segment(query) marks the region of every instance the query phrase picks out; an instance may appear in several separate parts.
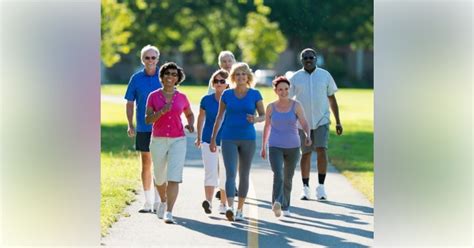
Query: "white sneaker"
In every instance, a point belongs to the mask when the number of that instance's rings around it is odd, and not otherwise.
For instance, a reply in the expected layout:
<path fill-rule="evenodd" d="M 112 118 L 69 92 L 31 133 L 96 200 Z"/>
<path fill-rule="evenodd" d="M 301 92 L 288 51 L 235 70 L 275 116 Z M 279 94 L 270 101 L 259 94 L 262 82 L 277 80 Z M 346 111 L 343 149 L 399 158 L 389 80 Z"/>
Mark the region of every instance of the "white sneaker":
<path fill-rule="evenodd" d="M 225 214 L 226 212 L 226 205 L 224 204 L 220 204 L 219 207 L 218 212 L 219 210 L 219 214 Z"/>
<path fill-rule="evenodd" d="M 153 212 L 155 212 L 156 213 L 159 207 L 160 203 L 160 201 L 158 201 L 154 203 L 153 206 Z"/>
<path fill-rule="evenodd" d="M 325 185 L 321 184 L 316 188 L 316 192 L 317 198 L 318 200 L 323 201 L 327 200 L 327 196 L 325 192 L 324 186 Z"/>
<path fill-rule="evenodd" d="M 202 203 L 202 206 L 206 214 L 208 214 L 212 213 L 212 207 L 210 202 L 206 200 L 205 199 Z"/>
<path fill-rule="evenodd" d="M 166 212 L 164 216 L 164 222 L 168 224 L 176 224 L 176 222 L 174 220 L 171 212 Z"/>
<path fill-rule="evenodd" d="M 283 211 L 283 216 L 286 217 L 291 217 L 291 214 L 289 210 L 283 210 L 282 213 Z"/>
<path fill-rule="evenodd" d="M 230 221 L 234 221 L 234 212 L 233 208 L 227 208 L 226 212 L 225 214 L 228 220 Z"/>
<path fill-rule="evenodd" d="M 309 200 L 311 198 L 310 189 L 308 186 L 303 186 L 303 188 L 300 198 L 302 200 Z"/>
<path fill-rule="evenodd" d="M 276 217 L 280 217 L 281 215 L 281 205 L 280 203 L 276 201 L 276 203 L 275 201 L 272 207 L 272 210 L 274 213 Z"/>
<path fill-rule="evenodd" d="M 160 202 L 160 203 L 156 212 L 157 216 L 159 219 L 163 219 L 165 211 L 166 206 L 167 206 L 166 202 Z"/>
<path fill-rule="evenodd" d="M 138 211 L 140 213 L 152 213 L 153 211 L 153 207 L 152 209 L 153 205 L 150 203 L 145 203 L 143 208 Z"/>
<path fill-rule="evenodd" d="M 244 219 L 242 210 L 237 210 L 235 216 L 235 221 L 243 221 Z"/>

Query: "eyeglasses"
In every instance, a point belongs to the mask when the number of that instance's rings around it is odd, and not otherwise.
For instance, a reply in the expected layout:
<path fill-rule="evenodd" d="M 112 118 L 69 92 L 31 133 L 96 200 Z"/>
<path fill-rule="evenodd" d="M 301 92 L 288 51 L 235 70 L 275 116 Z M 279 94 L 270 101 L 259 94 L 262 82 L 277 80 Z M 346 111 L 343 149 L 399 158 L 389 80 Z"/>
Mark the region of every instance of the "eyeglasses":
<path fill-rule="evenodd" d="M 149 59 L 154 60 L 158 57 L 154 56 L 150 57 L 146 56 L 145 59 L 146 60 L 151 60 Z"/>
<path fill-rule="evenodd" d="M 178 77 L 178 74 L 176 73 L 172 73 L 168 71 L 167 71 L 163 73 L 165 74 L 163 75 L 169 76 Z"/>
<path fill-rule="evenodd" d="M 219 79 L 221 80 L 215 79 L 213 81 L 214 84 L 218 84 L 216 83 L 221 84 L 226 84 L 226 80 L 224 79 Z"/>
<path fill-rule="evenodd" d="M 316 58 L 313 56 L 305 56 L 301 58 L 304 60 L 313 60 Z"/>

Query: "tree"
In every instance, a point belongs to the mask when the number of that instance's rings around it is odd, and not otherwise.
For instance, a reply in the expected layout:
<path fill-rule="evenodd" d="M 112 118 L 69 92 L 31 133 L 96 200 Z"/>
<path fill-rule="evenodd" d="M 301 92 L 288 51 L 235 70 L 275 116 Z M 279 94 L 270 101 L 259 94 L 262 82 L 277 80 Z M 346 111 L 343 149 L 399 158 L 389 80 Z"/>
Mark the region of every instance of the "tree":
<path fill-rule="evenodd" d="M 274 22 L 270 22 L 263 14 L 252 12 L 247 15 L 247 25 L 239 32 L 238 39 L 238 44 L 242 51 L 243 56 L 243 60 L 250 64 L 271 67 L 278 58 L 279 54 L 285 50 L 287 45 L 287 41 L 280 30 L 278 24 Z"/>
<path fill-rule="evenodd" d="M 133 46 L 128 42 L 132 34 L 128 29 L 134 20 L 134 14 L 128 9 L 126 5 L 119 3 L 115 0 L 101 0 L 101 59 L 105 66 L 111 67 L 121 59 L 120 53 L 125 54 L 129 52 Z"/>

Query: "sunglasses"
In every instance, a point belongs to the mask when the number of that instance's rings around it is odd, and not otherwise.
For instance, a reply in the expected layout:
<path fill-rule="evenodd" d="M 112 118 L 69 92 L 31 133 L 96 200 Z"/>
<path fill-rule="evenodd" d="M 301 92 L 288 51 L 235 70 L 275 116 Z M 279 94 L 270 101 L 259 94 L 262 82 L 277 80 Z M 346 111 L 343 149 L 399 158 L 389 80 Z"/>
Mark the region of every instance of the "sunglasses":
<path fill-rule="evenodd" d="M 163 73 L 165 74 L 163 75 L 176 77 L 179 75 L 176 73 L 172 73 L 168 71 L 167 71 Z"/>
<path fill-rule="evenodd" d="M 224 79 L 219 79 L 221 80 L 215 79 L 213 81 L 214 84 L 226 84 L 226 80 Z"/>
<path fill-rule="evenodd" d="M 145 59 L 146 60 L 151 60 L 149 59 L 154 60 L 158 57 L 154 56 L 150 57 L 146 56 Z"/>
<path fill-rule="evenodd" d="M 301 58 L 304 60 L 313 60 L 316 58 L 313 56 L 305 56 Z"/>

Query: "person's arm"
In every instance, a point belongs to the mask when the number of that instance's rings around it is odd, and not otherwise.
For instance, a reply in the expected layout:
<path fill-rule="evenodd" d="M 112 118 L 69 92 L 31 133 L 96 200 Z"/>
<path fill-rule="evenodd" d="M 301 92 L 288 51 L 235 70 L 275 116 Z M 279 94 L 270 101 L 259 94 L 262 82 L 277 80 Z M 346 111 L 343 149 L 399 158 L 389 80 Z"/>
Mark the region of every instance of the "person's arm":
<path fill-rule="evenodd" d="M 343 130 L 341 122 L 339 116 L 339 111 L 337 101 L 335 95 L 330 95 L 332 96 L 328 96 L 329 103 L 331 108 L 332 113 L 333 112 L 336 122 L 336 131 L 337 135 L 341 135 L 343 132 Z"/>
<path fill-rule="evenodd" d="M 305 146 L 310 146 L 312 143 L 312 141 L 310 137 L 310 128 L 307 121 L 305 117 L 304 111 L 301 105 L 297 100 L 296 103 L 296 108 L 295 110 L 298 120 L 302 127 L 305 134 Z"/>
<path fill-rule="evenodd" d="M 145 123 L 148 124 L 152 124 L 158 120 L 165 112 L 164 113 L 164 109 L 158 110 L 160 111 L 155 112 L 152 107 L 147 107 L 146 112 L 145 119 Z"/>
<path fill-rule="evenodd" d="M 191 107 L 188 107 L 188 108 L 184 110 L 184 113 L 188 124 L 184 127 L 191 133 L 195 132 L 194 131 L 194 115 L 191 109 Z"/>
<path fill-rule="evenodd" d="M 264 129 L 262 137 L 261 156 L 264 159 L 266 159 L 266 148 L 268 141 L 269 136 L 271 129 L 271 116 L 272 110 L 271 105 L 270 103 L 267 107 L 265 115 L 265 120 Z"/>
<path fill-rule="evenodd" d="M 211 152 L 216 152 L 217 148 L 216 141 L 217 134 L 220 128 L 223 116 L 226 109 L 226 105 L 222 100 L 222 96 L 220 102 L 219 100 L 219 105 L 218 112 L 213 128 L 210 144 L 210 146 L 209 147 Z"/>
<path fill-rule="evenodd" d="M 134 137 L 135 135 L 135 128 L 133 123 L 134 107 L 134 101 L 127 101 L 126 106 L 126 114 L 128 123 L 128 127 L 127 132 L 129 137 Z"/>
<path fill-rule="evenodd" d="M 195 145 L 198 149 L 199 148 L 201 144 L 201 140 L 203 125 L 206 115 L 206 113 L 204 109 L 200 108 L 198 116 L 197 125 L 197 137 L 195 141 Z"/>
<path fill-rule="evenodd" d="M 260 100 L 256 103 L 256 108 L 258 115 L 258 117 L 257 117 L 254 115 L 247 114 L 247 121 L 251 123 L 256 123 L 265 121 L 265 111 L 264 107 L 263 102 L 264 101 Z"/>

